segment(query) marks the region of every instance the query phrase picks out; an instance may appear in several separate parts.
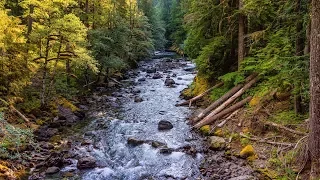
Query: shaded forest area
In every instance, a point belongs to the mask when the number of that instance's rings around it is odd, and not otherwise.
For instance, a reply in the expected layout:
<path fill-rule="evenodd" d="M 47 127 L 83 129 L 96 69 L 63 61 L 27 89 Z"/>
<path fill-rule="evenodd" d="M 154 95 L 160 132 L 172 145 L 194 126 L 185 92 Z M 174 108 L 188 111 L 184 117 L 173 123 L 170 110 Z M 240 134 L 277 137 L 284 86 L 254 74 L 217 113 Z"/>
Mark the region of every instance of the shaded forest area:
<path fill-rule="evenodd" d="M 151 58 L 155 50 L 170 49 L 193 60 L 197 67 L 198 73 L 192 85 L 183 92 L 184 97 L 195 98 L 181 105 L 193 105 L 205 107 L 204 111 L 192 118 L 192 122 L 203 134 L 221 136 L 230 139 L 231 150 L 227 150 L 226 154 L 239 154 L 240 150 L 250 150 L 248 160 L 261 174 L 270 179 L 294 179 L 301 174 L 304 180 L 310 173 L 310 164 L 312 164 L 311 178 L 316 179 L 320 177 L 319 146 L 318 117 L 320 117 L 317 90 L 319 53 L 316 48 L 319 44 L 319 0 L 221 0 L 61 0 L 1 0 L 0 5 L 0 122 L 0 158 L 7 161 L 0 162 L 0 169 L 12 173 L 8 176 L 15 178 L 21 175 L 25 167 L 13 167 L 19 170 L 7 170 L 11 162 L 23 159 L 23 150 L 27 144 L 36 145 L 32 132 L 58 115 L 60 106 L 71 109 L 74 113 L 78 111 L 77 104 L 83 96 L 90 94 L 95 87 L 112 87 L 117 86 L 127 70 L 136 67 L 138 61 Z M 309 75 L 312 71 L 314 76 L 311 88 Z M 311 135 L 309 138 L 309 122 L 311 122 Z"/>

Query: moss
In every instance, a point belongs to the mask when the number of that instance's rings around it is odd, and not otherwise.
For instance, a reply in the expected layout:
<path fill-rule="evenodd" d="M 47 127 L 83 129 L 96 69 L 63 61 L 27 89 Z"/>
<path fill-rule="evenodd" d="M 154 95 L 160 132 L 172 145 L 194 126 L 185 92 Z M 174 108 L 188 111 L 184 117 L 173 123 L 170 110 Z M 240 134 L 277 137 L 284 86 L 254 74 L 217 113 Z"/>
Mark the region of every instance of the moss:
<path fill-rule="evenodd" d="M 244 127 L 242 130 L 242 132 L 246 134 L 250 132 L 249 128 L 248 127 Z"/>
<path fill-rule="evenodd" d="M 261 97 L 255 96 L 254 96 L 249 103 L 249 106 L 252 107 L 256 106 L 260 103 L 261 99 Z"/>
<path fill-rule="evenodd" d="M 247 158 L 255 155 L 255 151 L 252 145 L 248 145 L 242 149 L 240 153 L 240 157 L 245 158 Z"/>
<path fill-rule="evenodd" d="M 267 169 L 258 169 L 258 173 L 259 171 L 263 177 L 264 176 L 263 178 L 270 179 L 270 178 L 272 179 L 276 179 L 278 177 L 278 173 L 277 172 L 266 168 Z"/>
<path fill-rule="evenodd" d="M 209 84 L 208 80 L 205 79 L 205 78 L 198 75 L 199 76 L 196 76 L 194 81 L 192 85 L 187 89 L 184 92 L 183 90 L 183 95 L 187 97 L 193 97 L 198 95 L 204 92 L 209 88 L 210 88 L 210 84 Z"/>
<path fill-rule="evenodd" d="M 201 133 L 206 136 L 210 135 L 211 130 L 210 125 L 206 125 L 202 127 L 201 126 L 200 131 Z"/>
<path fill-rule="evenodd" d="M 72 112 L 79 111 L 79 108 L 78 108 L 69 101 L 68 100 L 64 98 L 60 98 L 59 100 L 58 98 L 58 104 L 64 107 L 64 108 L 68 108 L 71 109 Z"/>
<path fill-rule="evenodd" d="M 50 138 L 50 142 L 55 143 L 60 143 L 62 139 L 63 138 L 59 135 L 56 135 Z"/>
<path fill-rule="evenodd" d="M 45 123 L 44 120 L 40 119 L 37 119 L 36 121 L 36 125 L 43 125 Z"/>
<path fill-rule="evenodd" d="M 224 137 L 225 133 L 222 129 L 217 129 L 219 130 L 216 130 L 214 134 L 215 136 Z"/>

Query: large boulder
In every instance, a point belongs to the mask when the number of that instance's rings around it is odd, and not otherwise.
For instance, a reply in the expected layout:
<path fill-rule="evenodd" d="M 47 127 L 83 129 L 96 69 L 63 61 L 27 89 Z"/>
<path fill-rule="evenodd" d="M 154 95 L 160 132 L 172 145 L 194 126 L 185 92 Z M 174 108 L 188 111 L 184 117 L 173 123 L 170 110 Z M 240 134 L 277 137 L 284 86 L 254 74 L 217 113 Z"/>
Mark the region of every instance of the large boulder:
<path fill-rule="evenodd" d="M 168 77 L 165 81 L 165 86 L 171 86 L 175 84 L 175 81 L 173 79 L 169 78 Z"/>
<path fill-rule="evenodd" d="M 161 120 L 158 124 L 158 130 L 169 130 L 173 128 L 173 126 L 171 122 L 163 120 Z"/>
<path fill-rule="evenodd" d="M 68 123 L 74 123 L 80 120 L 80 118 L 73 113 L 71 109 L 63 107 L 64 106 L 58 106 L 59 115 L 59 119 L 61 120 L 65 120 L 63 119 L 67 120 Z"/>
<path fill-rule="evenodd" d="M 80 169 L 84 169 L 95 168 L 97 166 L 96 161 L 96 159 L 94 157 L 90 156 L 86 157 L 84 157 L 79 159 L 77 164 L 77 168 Z"/>
<path fill-rule="evenodd" d="M 211 136 L 210 139 L 210 148 L 214 150 L 221 150 L 225 148 L 226 146 L 226 142 L 224 138 L 216 136 Z"/>

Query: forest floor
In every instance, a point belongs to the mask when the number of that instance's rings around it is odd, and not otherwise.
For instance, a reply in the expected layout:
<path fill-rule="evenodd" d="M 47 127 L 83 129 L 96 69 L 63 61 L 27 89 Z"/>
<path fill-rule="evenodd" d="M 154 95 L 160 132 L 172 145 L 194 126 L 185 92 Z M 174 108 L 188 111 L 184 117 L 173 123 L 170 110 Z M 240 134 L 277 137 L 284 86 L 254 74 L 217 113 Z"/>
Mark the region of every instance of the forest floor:
<path fill-rule="evenodd" d="M 219 120 L 215 122 L 208 127 L 200 129 L 200 133 L 209 140 L 209 136 L 218 136 L 228 140 L 224 153 L 226 157 L 230 158 L 235 157 L 246 159 L 245 163 L 249 164 L 255 172 L 259 179 L 305 179 L 308 173 L 307 168 L 308 159 L 306 142 L 307 138 L 307 128 L 308 120 L 306 120 L 306 115 L 297 117 L 292 110 L 292 104 L 289 93 L 277 93 L 272 94 L 267 101 L 261 101 L 261 98 L 253 98 L 249 104 L 245 107 L 240 109 L 234 116 L 221 127 L 218 126 L 224 119 Z M 210 104 L 208 96 L 205 100 L 196 104 L 197 109 L 196 115 Z M 244 157 L 240 154 L 244 152 L 249 154 Z"/>

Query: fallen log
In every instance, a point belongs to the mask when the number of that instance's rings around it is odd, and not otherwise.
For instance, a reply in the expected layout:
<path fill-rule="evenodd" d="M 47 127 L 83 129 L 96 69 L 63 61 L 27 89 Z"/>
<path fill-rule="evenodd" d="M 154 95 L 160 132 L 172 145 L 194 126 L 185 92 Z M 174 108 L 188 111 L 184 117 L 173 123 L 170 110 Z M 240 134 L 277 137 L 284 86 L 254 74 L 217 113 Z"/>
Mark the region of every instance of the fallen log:
<path fill-rule="evenodd" d="M 244 84 L 239 84 L 233 88 L 217 100 L 208 107 L 195 117 L 192 121 L 192 123 L 196 123 L 197 122 L 203 118 L 220 105 L 227 100 L 236 93 L 242 88 L 244 87 Z M 255 73 L 247 77 L 245 82 L 247 83 L 251 81 L 253 79 L 257 77 L 257 74 Z"/>
<path fill-rule="evenodd" d="M 285 146 L 293 147 L 296 145 L 292 143 L 279 142 L 269 141 L 263 140 L 265 139 L 261 139 L 250 137 L 249 136 L 242 134 L 244 133 L 240 133 L 240 136 L 248 139 L 254 141 L 258 142 L 263 143 L 274 145 L 278 145 Z"/>
<path fill-rule="evenodd" d="M 279 129 L 281 129 L 289 132 L 295 134 L 305 136 L 308 134 L 303 132 L 302 132 L 291 129 L 286 127 L 282 125 L 277 124 L 273 122 L 269 122 L 268 121 L 264 122 L 264 124 L 275 127 Z"/>
<path fill-rule="evenodd" d="M 26 122 L 29 123 L 30 122 L 28 118 L 26 117 L 12 105 L 10 105 L 9 108 L 13 111 Z"/>
<path fill-rule="evenodd" d="M 123 86 L 123 84 L 115 79 L 113 78 L 109 78 L 110 80 L 114 82 L 120 86 Z"/>
<path fill-rule="evenodd" d="M 259 77 L 256 77 L 253 79 L 241 89 L 230 98 L 221 105 L 214 110 L 208 115 L 204 118 L 203 119 L 202 121 L 206 121 L 223 110 L 224 109 L 226 108 L 232 103 L 239 97 L 248 89 L 253 85 L 259 80 Z"/>
<path fill-rule="evenodd" d="M 192 103 L 200 99 L 210 93 L 212 90 L 222 86 L 225 83 L 221 82 L 219 83 L 207 90 L 201 94 L 189 100 L 176 105 L 176 106 L 180 106 L 189 105 L 190 108 L 192 104 Z"/>
<path fill-rule="evenodd" d="M 220 123 L 215 127 L 221 128 L 222 127 L 230 120 L 239 112 L 239 109 L 233 112 L 233 113 Z"/>
<path fill-rule="evenodd" d="M 211 124 L 212 123 L 216 120 L 221 118 L 237 110 L 242 107 L 252 99 L 252 96 L 250 96 L 228 108 L 219 113 L 212 116 L 208 116 L 203 120 L 196 124 L 193 128 L 200 128 L 205 125 Z"/>

